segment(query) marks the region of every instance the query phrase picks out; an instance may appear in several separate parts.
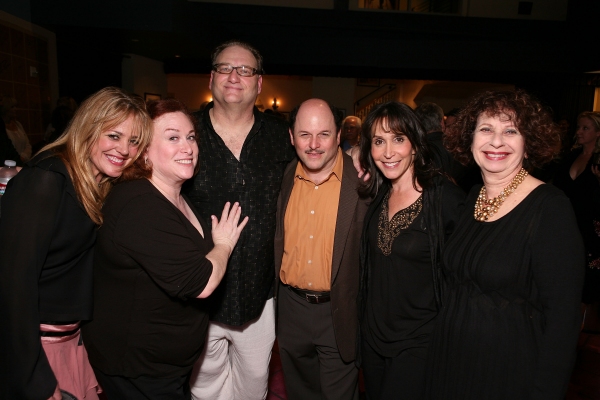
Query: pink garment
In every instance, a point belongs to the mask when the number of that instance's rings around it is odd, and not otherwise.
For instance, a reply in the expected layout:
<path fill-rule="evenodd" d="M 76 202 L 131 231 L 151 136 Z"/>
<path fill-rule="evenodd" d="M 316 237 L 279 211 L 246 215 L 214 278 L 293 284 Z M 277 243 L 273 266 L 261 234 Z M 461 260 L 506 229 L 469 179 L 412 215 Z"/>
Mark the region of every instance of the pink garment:
<path fill-rule="evenodd" d="M 79 344 L 80 337 L 79 322 L 68 325 L 56 325 L 40 324 L 40 330 L 47 332 L 65 332 L 76 330 L 76 332 L 68 336 L 54 337 L 42 336 L 41 341 L 48 360 L 58 382 L 59 388 L 70 393 L 80 400 L 97 400 L 101 390 L 89 362 L 87 352 L 84 346 Z"/>

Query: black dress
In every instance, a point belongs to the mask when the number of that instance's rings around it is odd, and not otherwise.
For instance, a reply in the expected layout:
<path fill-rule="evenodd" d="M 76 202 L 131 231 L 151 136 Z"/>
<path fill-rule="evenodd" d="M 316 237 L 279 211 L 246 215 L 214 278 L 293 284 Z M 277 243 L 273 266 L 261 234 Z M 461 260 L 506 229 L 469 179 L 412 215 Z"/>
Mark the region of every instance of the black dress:
<path fill-rule="evenodd" d="M 110 193 L 103 208 L 104 223 L 98 234 L 94 264 L 94 319 L 83 328 L 83 336 L 92 366 L 104 374 L 134 379 L 139 377 L 160 378 L 183 377 L 190 373 L 204 345 L 208 323 L 208 315 L 202 300 L 196 298 L 204 289 L 212 272 L 212 263 L 204 257 L 213 247 L 209 226 L 196 214 L 204 232 L 204 238 L 183 214 L 146 179 L 118 184 Z"/>
<path fill-rule="evenodd" d="M 416 213 L 414 207 L 420 200 L 422 208 L 409 225 L 399 231 L 397 237 L 381 235 L 380 226 L 388 217 L 387 206 L 389 187 L 385 185 L 371 204 L 365 218 L 361 250 L 362 264 L 360 306 L 360 316 L 362 344 L 361 353 L 367 399 L 385 399 L 390 398 L 415 400 L 422 398 L 424 392 L 426 355 L 438 312 L 440 289 L 436 279 L 438 271 L 438 260 L 445 241 L 454 229 L 464 206 L 464 191 L 439 176 L 431 189 L 425 189 L 420 199 L 411 206 L 399 211 L 389 224 L 394 227 L 394 220 L 413 207 L 412 216 Z M 387 241 L 385 253 L 378 243 L 382 240 Z"/>
<path fill-rule="evenodd" d="M 550 185 L 540 185 L 507 215 L 493 222 L 479 222 L 474 219 L 472 212 L 479 187 L 473 189 L 467 199 L 466 208 L 454 233 L 448 240 L 443 256 L 447 281 L 447 290 L 444 300 L 444 307 L 438 318 L 431 345 L 429 369 L 429 399 L 500 399 L 504 400 L 525 399 L 563 399 L 575 358 L 575 348 L 581 321 L 580 298 L 584 272 L 584 252 L 582 242 L 569 201 L 560 191 Z"/>

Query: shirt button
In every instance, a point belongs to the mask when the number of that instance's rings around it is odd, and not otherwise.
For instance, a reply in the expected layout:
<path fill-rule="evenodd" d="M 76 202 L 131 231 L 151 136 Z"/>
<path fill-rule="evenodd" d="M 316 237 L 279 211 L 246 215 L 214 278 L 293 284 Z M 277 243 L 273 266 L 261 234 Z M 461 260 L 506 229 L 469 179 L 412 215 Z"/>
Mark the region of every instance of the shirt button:
<path fill-rule="evenodd" d="M 314 214 L 314 210 L 311 210 L 311 214 Z"/>
<path fill-rule="evenodd" d="M 308 286 L 312 286 L 312 282 L 311 284 L 309 281 Z"/>
<path fill-rule="evenodd" d="M 313 239 L 313 235 L 310 235 L 309 238 L 312 239 Z"/>
<path fill-rule="evenodd" d="M 308 260 L 308 264 L 311 264 L 312 262 L 312 260 Z"/>
<path fill-rule="evenodd" d="M 319 187 L 320 186 L 315 186 L 315 190 L 317 190 Z"/>

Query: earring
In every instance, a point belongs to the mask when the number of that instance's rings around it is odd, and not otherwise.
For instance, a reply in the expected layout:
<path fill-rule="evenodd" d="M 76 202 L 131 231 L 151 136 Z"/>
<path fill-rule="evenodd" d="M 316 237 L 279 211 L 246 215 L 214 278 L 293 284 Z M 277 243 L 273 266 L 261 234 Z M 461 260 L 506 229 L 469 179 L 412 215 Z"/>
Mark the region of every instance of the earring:
<path fill-rule="evenodd" d="M 146 166 L 148 163 L 148 158 L 146 157 L 144 157 L 144 162 Z"/>

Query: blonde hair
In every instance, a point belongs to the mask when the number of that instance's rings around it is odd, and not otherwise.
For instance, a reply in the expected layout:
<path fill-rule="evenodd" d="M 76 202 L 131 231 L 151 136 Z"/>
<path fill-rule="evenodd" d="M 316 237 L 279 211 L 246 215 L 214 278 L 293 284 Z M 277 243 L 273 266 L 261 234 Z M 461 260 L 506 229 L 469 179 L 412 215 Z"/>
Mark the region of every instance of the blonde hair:
<path fill-rule="evenodd" d="M 63 134 L 54 142 L 44 147 L 40 152 L 51 150 L 63 160 L 71 178 L 78 197 L 88 215 L 96 224 L 101 225 L 103 221 L 101 210 L 105 198 L 113 184 L 113 178 L 105 177 L 98 183 L 93 172 L 93 164 L 90 156 L 93 147 L 100 138 L 101 133 L 111 129 L 126 121 L 129 117 L 133 117 L 133 127 L 132 136 L 137 136 L 139 143 L 137 155 L 127 165 L 131 165 L 146 149 L 150 141 L 152 133 L 151 121 L 146 110 L 145 104 L 140 97 L 126 94 L 121 89 L 114 87 L 107 87 L 94 94 L 85 100 L 78 109 Z"/>
<path fill-rule="evenodd" d="M 586 118 L 592 121 L 594 128 L 596 132 L 600 131 L 600 112 L 594 111 L 587 111 L 580 113 L 577 118 L 577 123 L 581 118 Z M 600 152 L 600 137 L 596 139 L 595 145 L 594 152 Z M 579 147 L 581 146 L 577 145 L 573 147 Z"/>

